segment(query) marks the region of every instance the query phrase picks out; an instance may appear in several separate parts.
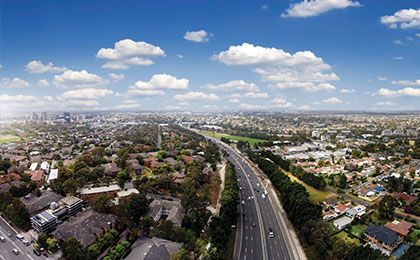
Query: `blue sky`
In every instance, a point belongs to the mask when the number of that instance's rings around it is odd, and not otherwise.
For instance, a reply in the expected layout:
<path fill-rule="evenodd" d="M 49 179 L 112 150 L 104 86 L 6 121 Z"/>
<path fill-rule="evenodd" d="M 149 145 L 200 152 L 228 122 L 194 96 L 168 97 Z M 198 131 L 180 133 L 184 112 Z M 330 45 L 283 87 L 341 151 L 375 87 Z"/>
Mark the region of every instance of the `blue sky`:
<path fill-rule="evenodd" d="M 268 110 L 273 111 L 306 109 L 323 110 L 420 110 L 420 1 L 373 0 L 365 1 L 342 0 L 250 1 L 197 1 L 67 1 L 44 0 L 34 1 L 2 0 L 1 5 L 1 43 L 0 72 L 1 110 L 8 110 Z"/>

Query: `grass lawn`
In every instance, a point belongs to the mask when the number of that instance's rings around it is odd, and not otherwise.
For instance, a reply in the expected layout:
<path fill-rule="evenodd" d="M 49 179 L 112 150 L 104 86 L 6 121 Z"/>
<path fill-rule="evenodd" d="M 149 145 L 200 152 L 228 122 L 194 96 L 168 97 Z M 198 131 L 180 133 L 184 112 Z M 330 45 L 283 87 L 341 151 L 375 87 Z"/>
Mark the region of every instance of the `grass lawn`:
<path fill-rule="evenodd" d="M 224 137 L 234 141 L 240 141 L 238 140 L 246 141 L 251 145 L 262 142 L 266 142 L 267 140 L 251 138 L 247 137 L 238 136 L 221 133 L 216 132 L 208 131 L 201 130 L 200 133 L 204 135 L 214 137 L 218 139 L 221 139 L 221 137 Z"/>
<path fill-rule="evenodd" d="M 357 225 L 351 226 L 350 231 L 351 234 L 360 238 L 362 236 L 363 232 L 366 227 L 365 225 L 359 225 L 361 224 Z"/>
<path fill-rule="evenodd" d="M 309 194 L 309 197 L 312 202 L 317 203 L 325 200 L 330 198 L 337 197 L 337 195 L 331 192 L 327 191 L 318 190 L 300 180 L 289 172 L 283 171 L 283 172 L 289 176 L 291 180 L 297 182 L 305 187 Z"/>
<path fill-rule="evenodd" d="M 9 134 L 4 134 L 6 135 L 0 135 L 0 142 L 1 144 L 5 143 L 18 142 L 22 139 L 18 136 Z"/>
<path fill-rule="evenodd" d="M 340 231 L 340 232 L 333 236 L 333 238 L 340 239 L 344 240 L 346 243 L 352 244 L 352 243 L 357 245 L 358 247 L 360 244 L 360 240 L 355 238 L 350 238 L 346 232 L 344 231 Z"/>

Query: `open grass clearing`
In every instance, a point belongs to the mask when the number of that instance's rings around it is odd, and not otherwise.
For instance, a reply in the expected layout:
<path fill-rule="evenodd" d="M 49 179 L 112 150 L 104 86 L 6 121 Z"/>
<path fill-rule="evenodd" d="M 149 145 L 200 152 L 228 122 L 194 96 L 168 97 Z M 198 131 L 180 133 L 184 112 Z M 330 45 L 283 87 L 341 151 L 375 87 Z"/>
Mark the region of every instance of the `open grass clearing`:
<path fill-rule="evenodd" d="M 1 144 L 8 143 L 18 142 L 22 139 L 18 136 L 9 134 L 4 134 L 6 135 L 0 135 L 0 142 Z"/>
<path fill-rule="evenodd" d="M 227 134 L 223 133 L 209 131 L 201 130 L 200 133 L 207 136 L 214 137 L 218 139 L 220 139 L 223 137 L 227 138 L 233 141 L 246 141 L 251 145 L 262 142 L 266 142 L 267 140 L 252 138 L 240 136 L 232 135 Z"/>
<path fill-rule="evenodd" d="M 283 171 L 283 172 L 289 176 L 291 180 L 296 182 L 304 186 L 306 189 L 308 191 L 310 200 L 315 203 L 321 202 L 332 198 L 337 197 L 337 195 L 331 192 L 324 190 L 324 191 L 316 189 L 300 180 L 289 172 Z"/>

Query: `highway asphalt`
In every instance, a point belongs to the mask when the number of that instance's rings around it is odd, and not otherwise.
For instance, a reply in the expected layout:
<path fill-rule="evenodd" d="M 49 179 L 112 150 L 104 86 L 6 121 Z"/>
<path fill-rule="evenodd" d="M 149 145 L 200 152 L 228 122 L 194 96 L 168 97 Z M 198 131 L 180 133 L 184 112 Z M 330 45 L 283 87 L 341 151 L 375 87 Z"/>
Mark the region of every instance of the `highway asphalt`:
<path fill-rule="evenodd" d="M 252 260 L 256 259 L 260 260 L 285 259 L 294 259 L 290 252 L 286 243 L 287 236 L 283 232 L 277 218 L 270 200 L 262 183 L 254 171 L 245 159 L 229 146 L 222 143 L 214 138 L 209 138 L 229 154 L 228 158 L 235 166 L 239 182 L 240 190 L 240 219 L 238 229 L 239 234 L 237 237 L 236 245 L 235 259 Z M 274 236 L 272 237 L 268 236 L 271 230 Z"/>

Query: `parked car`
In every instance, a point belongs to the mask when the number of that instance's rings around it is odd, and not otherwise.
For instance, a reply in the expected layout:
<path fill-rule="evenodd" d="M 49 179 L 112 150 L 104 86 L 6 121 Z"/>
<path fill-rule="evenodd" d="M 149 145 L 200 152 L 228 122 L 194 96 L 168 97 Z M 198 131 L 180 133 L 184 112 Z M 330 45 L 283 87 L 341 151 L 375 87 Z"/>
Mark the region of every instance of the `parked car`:
<path fill-rule="evenodd" d="M 38 255 L 36 256 L 41 256 L 41 252 L 37 249 L 33 249 L 34 254 Z"/>
<path fill-rule="evenodd" d="M 22 241 L 24 245 L 29 246 L 30 245 L 30 241 L 29 241 L 25 239 L 22 240 Z"/>
<path fill-rule="evenodd" d="M 2 236 L 0 236 L 0 240 L 2 243 L 6 242 L 6 239 Z"/>
<path fill-rule="evenodd" d="M 14 248 L 13 250 L 12 248 L 12 252 L 16 255 L 19 255 L 19 251 L 18 250 Z"/>
<path fill-rule="evenodd" d="M 24 239 L 24 236 L 20 234 L 17 234 L 16 237 L 20 240 Z"/>

